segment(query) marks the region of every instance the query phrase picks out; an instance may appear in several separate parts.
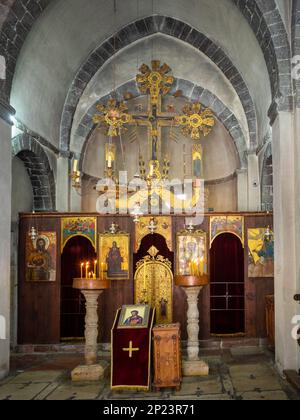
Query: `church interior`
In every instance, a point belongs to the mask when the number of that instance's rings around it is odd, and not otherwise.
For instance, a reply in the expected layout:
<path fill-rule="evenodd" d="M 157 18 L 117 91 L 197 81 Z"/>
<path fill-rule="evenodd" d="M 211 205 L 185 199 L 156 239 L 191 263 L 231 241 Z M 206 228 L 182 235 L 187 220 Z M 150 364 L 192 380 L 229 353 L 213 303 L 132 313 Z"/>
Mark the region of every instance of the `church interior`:
<path fill-rule="evenodd" d="M 2 196 L 0 218 L 0 399 L 27 400 L 85 399 L 112 400 L 300 400 L 300 211 L 300 51 L 300 0 L 89 0 L 83 3 L 79 0 L 1 0 L 0 7 L 0 189 Z"/>

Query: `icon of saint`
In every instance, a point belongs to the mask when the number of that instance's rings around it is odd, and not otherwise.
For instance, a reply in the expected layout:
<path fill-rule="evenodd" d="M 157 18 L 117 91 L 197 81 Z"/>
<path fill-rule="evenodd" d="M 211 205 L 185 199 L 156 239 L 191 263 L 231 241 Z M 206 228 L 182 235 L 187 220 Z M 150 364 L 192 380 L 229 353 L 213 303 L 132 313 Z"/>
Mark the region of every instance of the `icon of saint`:
<path fill-rule="evenodd" d="M 125 320 L 124 325 L 129 326 L 142 325 L 143 321 L 143 318 L 137 314 L 139 314 L 140 313 L 136 310 L 132 310 L 134 311 L 131 311 L 131 316 Z"/>
<path fill-rule="evenodd" d="M 107 255 L 106 261 L 108 269 L 108 276 L 118 275 L 122 275 L 123 273 L 122 268 L 123 258 L 121 255 L 120 249 L 117 245 L 117 241 L 114 241 Z"/>
<path fill-rule="evenodd" d="M 46 247 L 46 241 L 43 237 L 39 237 L 36 242 L 36 247 L 30 254 L 28 258 L 27 269 L 28 267 L 28 281 L 50 281 L 51 257 Z"/>

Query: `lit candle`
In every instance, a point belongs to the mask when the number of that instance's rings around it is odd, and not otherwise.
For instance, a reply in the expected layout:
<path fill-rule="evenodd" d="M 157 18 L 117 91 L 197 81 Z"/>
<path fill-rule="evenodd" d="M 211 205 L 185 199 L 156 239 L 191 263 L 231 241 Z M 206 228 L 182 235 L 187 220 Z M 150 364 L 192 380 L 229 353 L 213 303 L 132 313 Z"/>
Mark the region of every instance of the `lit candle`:
<path fill-rule="evenodd" d="M 81 280 L 83 277 L 83 269 L 84 263 L 81 263 Z"/>
<path fill-rule="evenodd" d="M 111 169 L 112 167 L 112 159 L 110 155 L 108 157 L 108 168 Z"/>
<path fill-rule="evenodd" d="M 94 260 L 94 278 L 96 278 L 96 272 L 97 260 Z"/>
<path fill-rule="evenodd" d="M 203 275 L 204 271 L 204 258 L 203 255 L 200 259 L 200 272 L 201 276 Z"/>
<path fill-rule="evenodd" d="M 74 173 L 77 172 L 78 160 L 76 159 L 74 159 L 73 166 L 73 171 Z"/>
<path fill-rule="evenodd" d="M 102 261 L 101 266 L 101 278 L 103 281 L 104 277 L 104 264 Z"/>
<path fill-rule="evenodd" d="M 198 264 L 196 259 L 195 258 L 193 263 L 194 267 L 194 275 L 197 276 L 198 274 Z"/>
<path fill-rule="evenodd" d="M 88 274 L 89 262 L 86 262 L 86 273 L 85 278 L 88 278 Z"/>

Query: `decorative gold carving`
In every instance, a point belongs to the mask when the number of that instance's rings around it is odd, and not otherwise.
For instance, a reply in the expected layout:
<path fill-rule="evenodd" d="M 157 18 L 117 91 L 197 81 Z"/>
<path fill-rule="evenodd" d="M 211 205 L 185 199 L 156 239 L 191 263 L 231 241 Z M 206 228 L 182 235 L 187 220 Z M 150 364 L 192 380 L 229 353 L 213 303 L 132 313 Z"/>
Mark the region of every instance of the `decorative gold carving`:
<path fill-rule="evenodd" d="M 133 123 L 133 117 L 128 113 L 128 109 L 125 103 L 123 102 L 118 103 L 115 99 L 110 99 L 106 106 L 102 104 L 98 104 L 96 108 L 101 114 L 94 114 L 93 120 L 94 124 L 99 124 L 100 126 L 104 126 L 107 130 L 107 135 L 111 137 L 120 135 L 123 131 L 128 129 L 125 126 L 126 124 Z"/>
<path fill-rule="evenodd" d="M 174 77 L 167 74 L 171 72 L 170 67 L 166 64 L 160 65 L 160 61 L 154 59 L 151 64 L 153 65 L 151 70 L 148 65 L 144 64 L 140 67 L 141 74 L 138 74 L 136 78 L 140 90 L 142 94 L 150 93 L 151 105 L 157 105 L 158 103 L 160 93 L 164 95 L 170 92 L 171 86 L 174 82 Z"/>
<path fill-rule="evenodd" d="M 175 116 L 175 107 L 172 103 L 167 106 L 167 112 L 162 112 L 162 96 L 169 93 L 174 82 L 174 78 L 171 74 L 171 68 L 166 64 L 161 65 L 160 60 L 153 60 L 150 67 L 144 63 L 140 68 L 140 74 L 136 75 L 136 80 L 141 93 L 149 95 L 147 110 L 144 111 L 139 105 L 136 113 L 130 114 L 126 105 L 123 101 L 119 103 L 114 99 L 110 99 L 106 106 L 102 104 L 97 105 L 97 109 L 101 113 L 94 115 L 93 120 L 95 124 L 99 124 L 106 127 L 108 136 L 115 136 L 120 135 L 122 131 L 127 129 L 125 125 L 131 125 L 136 127 L 141 126 L 147 127 L 149 141 L 151 142 L 151 156 L 149 164 L 149 173 L 146 177 L 145 164 L 142 157 L 140 159 L 140 172 L 143 179 L 147 179 L 150 184 L 152 180 L 159 180 L 168 178 L 170 163 L 166 158 L 162 168 L 163 174 L 161 175 L 160 163 L 161 153 L 160 142 L 161 144 L 161 131 L 162 127 L 167 127 L 182 126 L 182 130 L 183 134 L 190 137 L 195 140 L 199 140 L 201 132 L 205 136 L 209 134 L 215 123 L 212 111 L 208 108 L 202 110 L 200 103 L 188 104 L 183 108 L 184 115 Z M 176 92 L 175 97 L 181 96 L 181 92 Z M 127 93 L 126 98 L 130 98 Z"/>
<path fill-rule="evenodd" d="M 156 256 L 159 252 L 159 250 L 154 246 L 150 246 L 152 247 L 148 250 L 148 253 L 151 257 L 155 258 Z"/>
<path fill-rule="evenodd" d="M 182 131 L 183 135 L 190 137 L 194 140 L 199 140 L 201 136 L 201 132 L 206 137 L 211 131 L 215 124 L 215 120 L 211 109 L 207 108 L 203 109 L 200 103 L 196 103 L 192 104 L 187 104 L 183 109 L 184 115 L 176 116 L 174 120 L 176 126 L 183 126 Z"/>
<path fill-rule="evenodd" d="M 151 160 L 149 163 L 149 173 L 147 179 L 149 181 L 155 180 L 160 181 L 162 177 L 160 171 L 160 164 L 158 160 Z"/>
<path fill-rule="evenodd" d="M 168 216 L 159 216 L 154 218 L 157 223 L 157 227 L 155 233 L 162 235 L 166 240 L 168 248 L 172 251 L 173 250 L 172 241 L 172 218 Z M 140 217 L 140 223 L 136 224 L 135 229 L 135 252 L 137 252 L 140 246 L 142 239 L 150 233 L 148 228 L 151 221 L 152 217 Z"/>
<path fill-rule="evenodd" d="M 173 274 L 171 270 L 172 266 L 171 262 L 160 255 L 154 256 L 147 255 L 142 260 L 138 261 L 134 281 L 134 296 L 135 304 L 145 303 L 156 309 L 156 322 L 161 324 L 172 323 L 172 301 L 173 279 Z M 152 255 L 156 254 L 155 249 L 149 248 Z"/>

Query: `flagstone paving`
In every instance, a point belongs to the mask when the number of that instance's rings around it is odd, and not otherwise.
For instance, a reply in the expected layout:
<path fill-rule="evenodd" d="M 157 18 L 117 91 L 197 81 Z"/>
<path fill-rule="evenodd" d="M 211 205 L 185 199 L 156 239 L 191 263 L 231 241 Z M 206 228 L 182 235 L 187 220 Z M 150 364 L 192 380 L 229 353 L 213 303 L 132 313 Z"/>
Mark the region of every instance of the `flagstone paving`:
<path fill-rule="evenodd" d="M 272 353 L 261 348 L 253 348 L 228 349 L 218 352 L 202 351 L 201 355 L 210 365 L 210 375 L 206 377 L 184 377 L 180 391 L 165 389 L 158 392 L 153 388 L 150 392 L 120 391 L 111 391 L 109 381 L 109 372 L 103 380 L 97 383 L 72 383 L 70 379 L 70 371 L 82 362 L 82 356 L 78 354 L 62 354 L 58 353 L 25 355 L 19 354 L 12 355 L 11 368 L 11 374 L 0 382 L 0 400 L 139 400 L 227 400 L 300 400 L 300 394 L 285 380 L 279 376 L 274 366 Z M 105 352 L 100 356 L 104 359 L 109 360 L 109 353 Z"/>

